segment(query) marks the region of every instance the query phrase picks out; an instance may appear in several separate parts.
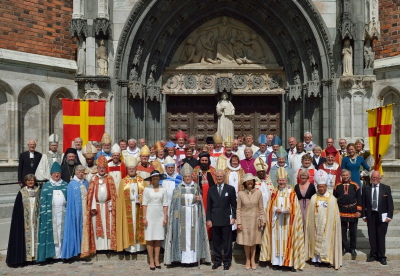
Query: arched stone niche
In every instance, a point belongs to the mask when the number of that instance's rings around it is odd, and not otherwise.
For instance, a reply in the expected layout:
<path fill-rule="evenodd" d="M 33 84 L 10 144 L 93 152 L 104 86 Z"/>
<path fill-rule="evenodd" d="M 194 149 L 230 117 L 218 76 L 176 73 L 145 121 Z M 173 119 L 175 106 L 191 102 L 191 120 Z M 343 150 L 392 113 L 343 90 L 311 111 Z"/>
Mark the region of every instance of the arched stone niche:
<path fill-rule="evenodd" d="M 13 138 L 15 134 L 13 125 L 12 121 L 15 116 L 14 111 L 14 107 L 13 92 L 10 86 L 5 82 L 0 80 L 0 114 L 3 114 L 0 117 L 0 129 L 3 131 L 0 131 L 0 160 L 7 161 L 11 158 L 14 147 Z"/>
<path fill-rule="evenodd" d="M 387 159 L 400 159 L 400 94 L 398 90 L 392 87 L 388 87 L 383 89 L 379 97 L 383 99 L 383 105 L 394 103 L 393 111 L 392 134 L 389 148 L 384 158 Z"/>
<path fill-rule="evenodd" d="M 43 148 L 45 147 L 48 136 L 43 130 L 46 129 L 46 122 L 44 118 L 46 103 L 44 94 L 40 87 L 34 84 L 31 84 L 21 90 L 18 99 L 19 121 L 19 152 L 27 150 L 27 140 L 33 139 L 37 141 L 37 151 L 42 152 L 48 148 Z"/>

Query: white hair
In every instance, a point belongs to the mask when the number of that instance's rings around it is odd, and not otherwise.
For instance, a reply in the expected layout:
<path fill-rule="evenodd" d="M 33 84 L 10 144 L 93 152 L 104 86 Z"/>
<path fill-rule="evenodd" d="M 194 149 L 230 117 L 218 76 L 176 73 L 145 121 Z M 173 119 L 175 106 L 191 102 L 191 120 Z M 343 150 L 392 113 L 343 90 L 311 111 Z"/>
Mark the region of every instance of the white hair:
<path fill-rule="evenodd" d="M 137 143 L 136 139 L 131 138 L 126 142 L 130 143 L 128 142 L 133 142 L 137 144 Z"/>
<path fill-rule="evenodd" d="M 249 150 L 253 153 L 253 149 L 250 147 L 245 147 L 244 151 Z"/>
<path fill-rule="evenodd" d="M 308 131 L 304 133 L 304 136 L 309 135 L 312 137 L 312 136 L 311 132 Z"/>

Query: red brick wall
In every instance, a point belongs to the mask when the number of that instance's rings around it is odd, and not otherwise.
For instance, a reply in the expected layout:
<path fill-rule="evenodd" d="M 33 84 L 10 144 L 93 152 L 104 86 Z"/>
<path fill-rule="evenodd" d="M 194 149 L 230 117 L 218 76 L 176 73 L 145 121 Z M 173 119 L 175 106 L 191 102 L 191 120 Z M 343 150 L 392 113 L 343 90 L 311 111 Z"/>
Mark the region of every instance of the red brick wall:
<path fill-rule="evenodd" d="M 400 0 L 379 0 L 379 15 L 381 27 L 381 37 L 379 41 L 375 42 L 374 46 L 375 54 L 376 59 L 398 55 L 400 54 Z"/>
<path fill-rule="evenodd" d="M 69 32 L 69 25 L 72 15 L 72 0 L 0 0 L 0 48 L 19 51 L 48 56 L 69 59 L 75 59 L 76 53 L 76 46 L 75 41 L 71 36 Z"/>

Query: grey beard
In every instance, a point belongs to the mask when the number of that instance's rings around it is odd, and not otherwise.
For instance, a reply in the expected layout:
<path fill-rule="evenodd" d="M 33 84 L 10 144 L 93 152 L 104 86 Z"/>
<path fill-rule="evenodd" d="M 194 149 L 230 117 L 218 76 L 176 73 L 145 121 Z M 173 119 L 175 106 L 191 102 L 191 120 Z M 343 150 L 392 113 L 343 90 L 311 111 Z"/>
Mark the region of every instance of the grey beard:
<path fill-rule="evenodd" d="M 71 161 L 71 160 L 66 163 L 71 166 L 75 165 L 75 161 Z"/>

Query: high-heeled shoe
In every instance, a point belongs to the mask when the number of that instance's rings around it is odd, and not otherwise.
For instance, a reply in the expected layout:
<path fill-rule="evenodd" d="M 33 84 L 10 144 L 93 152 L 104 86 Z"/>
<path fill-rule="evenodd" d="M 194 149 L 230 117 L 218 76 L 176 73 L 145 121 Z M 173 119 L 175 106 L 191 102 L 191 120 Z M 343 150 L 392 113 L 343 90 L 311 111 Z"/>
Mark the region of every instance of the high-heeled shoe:
<path fill-rule="evenodd" d="M 150 270 L 154 271 L 156 268 L 154 267 L 150 267 Z"/>
<path fill-rule="evenodd" d="M 160 269 L 161 269 L 161 266 L 159 264 L 158 267 L 155 263 L 155 268 Z"/>

